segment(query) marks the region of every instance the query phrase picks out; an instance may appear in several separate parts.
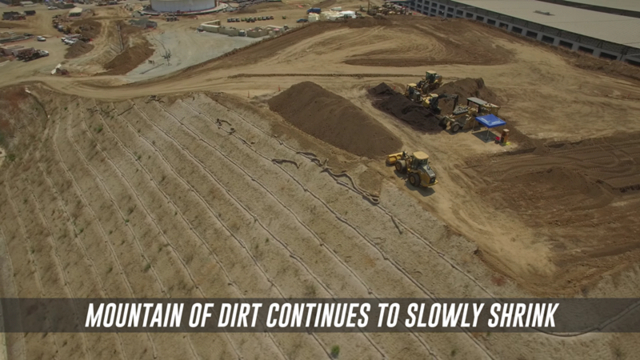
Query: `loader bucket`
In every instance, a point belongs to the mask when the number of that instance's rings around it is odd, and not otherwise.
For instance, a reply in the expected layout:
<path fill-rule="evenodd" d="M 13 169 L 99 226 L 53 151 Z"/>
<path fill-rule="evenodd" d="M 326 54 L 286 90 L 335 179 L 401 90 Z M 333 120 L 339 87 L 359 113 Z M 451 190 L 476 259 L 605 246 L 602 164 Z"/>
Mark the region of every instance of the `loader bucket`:
<path fill-rule="evenodd" d="M 388 165 L 393 165 L 402 157 L 402 153 L 395 153 L 387 156 L 387 160 L 386 161 Z"/>

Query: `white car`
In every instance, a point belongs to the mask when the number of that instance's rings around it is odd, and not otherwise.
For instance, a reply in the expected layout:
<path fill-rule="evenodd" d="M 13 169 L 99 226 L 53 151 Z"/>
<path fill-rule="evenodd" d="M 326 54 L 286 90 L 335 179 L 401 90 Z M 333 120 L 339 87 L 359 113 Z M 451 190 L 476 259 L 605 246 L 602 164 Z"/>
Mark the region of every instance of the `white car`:
<path fill-rule="evenodd" d="M 46 38 L 42 36 L 38 36 L 37 35 L 36 40 L 42 42 L 46 41 Z"/>
<path fill-rule="evenodd" d="M 59 8 L 54 6 L 50 6 L 46 8 L 49 10 L 56 10 Z"/>

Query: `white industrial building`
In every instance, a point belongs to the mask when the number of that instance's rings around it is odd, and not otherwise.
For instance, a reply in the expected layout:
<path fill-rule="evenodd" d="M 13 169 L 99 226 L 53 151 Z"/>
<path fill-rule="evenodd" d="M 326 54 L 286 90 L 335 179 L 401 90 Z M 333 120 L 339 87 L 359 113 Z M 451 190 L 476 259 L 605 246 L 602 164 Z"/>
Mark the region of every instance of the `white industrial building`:
<path fill-rule="evenodd" d="M 588 53 L 601 58 L 624 61 L 640 67 L 640 18 L 584 9 L 577 7 L 557 4 L 558 0 L 512 0 L 508 1 L 500 0 L 410 0 L 409 5 L 410 9 L 426 15 L 453 18 L 467 18 L 505 29 L 507 31 L 529 37 L 550 44 Z M 605 5 L 619 10 L 632 12 L 637 9 L 633 3 L 629 3 L 632 8 L 625 8 L 623 0 L 573 0 L 577 3 L 584 1 L 601 6 Z M 610 5 L 619 2 L 617 8 Z"/>
<path fill-rule="evenodd" d="M 218 5 L 218 0 L 151 0 L 150 3 L 151 7 L 154 11 L 161 12 L 167 12 L 171 13 L 182 12 L 195 12 L 208 10 L 213 9 Z"/>

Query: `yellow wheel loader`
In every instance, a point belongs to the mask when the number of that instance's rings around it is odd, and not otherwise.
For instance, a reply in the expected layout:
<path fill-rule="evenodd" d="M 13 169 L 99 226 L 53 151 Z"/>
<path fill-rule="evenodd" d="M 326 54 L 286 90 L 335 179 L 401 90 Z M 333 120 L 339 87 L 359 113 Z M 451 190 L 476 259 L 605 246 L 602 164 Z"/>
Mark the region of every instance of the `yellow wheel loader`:
<path fill-rule="evenodd" d="M 422 187 L 426 188 L 436 185 L 438 182 L 436 175 L 429 163 L 429 156 L 425 153 L 421 151 L 417 151 L 410 155 L 404 151 L 402 152 L 388 155 L 387 160 L 387 165 L 394 165 L 396 170 L 397 171 L 402 174 L 408 174 L 408 180 L 411 185 L 415 187 Z"/>
<path fill-rule="evenodd" d="M 417 85 L 419 90 L 424 94 L 428 94 L 439 88 L 442 84 L 442 76 L 438 74 L 434 71 L 427 71 L 424 79 L 420 80 Z"/>

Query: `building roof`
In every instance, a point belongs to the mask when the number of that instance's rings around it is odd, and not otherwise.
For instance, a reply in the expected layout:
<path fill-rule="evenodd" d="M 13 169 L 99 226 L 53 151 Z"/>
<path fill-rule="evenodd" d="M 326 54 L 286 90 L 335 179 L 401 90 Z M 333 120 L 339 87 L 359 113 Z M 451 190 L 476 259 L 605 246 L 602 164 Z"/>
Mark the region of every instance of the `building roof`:
<path fill-rule="evenodd" d="M 640 11 L 640 1 L 636 0 L 566 0 L 566 1 L 574 3 L 589 5 L 594 6 L 600 6 L 600 7 L 617 9 L 633 11 Z"/>
<path fill-rule="evenodd" d="M 640 48 L 640 19 L 581 9 L 533 0 L 455 0 L 456 3 L 475 7 L 506 15 L 566 31 L 618 44 Z M 536 11 L 547 12 L 552 15 L 536 13 Z"/>

